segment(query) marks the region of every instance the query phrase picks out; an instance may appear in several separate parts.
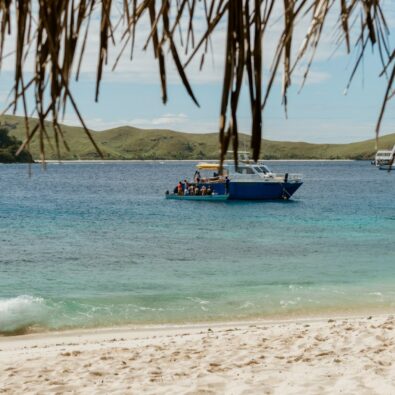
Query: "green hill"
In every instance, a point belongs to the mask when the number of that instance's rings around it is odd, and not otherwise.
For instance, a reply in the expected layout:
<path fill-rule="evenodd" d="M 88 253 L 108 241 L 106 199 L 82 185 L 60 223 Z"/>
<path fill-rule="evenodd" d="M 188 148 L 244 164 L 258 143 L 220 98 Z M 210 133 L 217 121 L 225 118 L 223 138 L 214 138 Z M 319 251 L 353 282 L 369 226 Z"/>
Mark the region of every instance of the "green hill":
<path fill-rule="evenodd" d="M 200 134 L 184 133 L 167 130 L 148 130 L 125 126 L 99 132 L 92 131 L 95 140 L 102 151 L 106 159 L 218 159 L 218 133 Z M 375 139 L 347 144 L 313 144 L 301 142 L 289 142 L 262 140 L 262 158 L 267 159 L 372 159 L 375 154 Z M 99 159 L 99 156 L 81 127 L 63 126 L 62 129 L 65 137 L 70 147 L 71 153 L 61 147 L 62 159 Z M 25 132 L 24 118 L 15 116 L 5 115 L 0 118 L 0 124 L 10 129 L 10 134 L 20 140 L 24 140 Z M 395 133 L 380 137 L 379 144 L 379 149 L 390 149 L 395 143 Z M 30 151 L 35 159 L 39 159 L 39 148 L 38 139 L 34 138 L 30 146 Z M 46 144 L 46 159 L 57 159 L 56 152 Z M 240 147 L 249 146 L 250 137 L 246 135 L 240 135 Z M 48 132 L 53 147 L 55 146 L 51 124 L 47 122 Z M 37 123 L 37 119 L 29 119 L 29 127 L 31 128 Z"/>

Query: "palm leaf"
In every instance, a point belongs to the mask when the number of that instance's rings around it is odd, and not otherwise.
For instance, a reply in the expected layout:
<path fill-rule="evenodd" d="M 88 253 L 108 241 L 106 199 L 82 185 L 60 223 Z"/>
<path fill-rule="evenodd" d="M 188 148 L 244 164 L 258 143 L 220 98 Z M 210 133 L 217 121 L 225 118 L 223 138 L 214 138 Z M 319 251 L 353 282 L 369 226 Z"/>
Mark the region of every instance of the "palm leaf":
<path fill-rule="evenodd" d="M 383 66 L 382 77 L 387 79 L 387 87 L 379 113 L 376 130 L 378 136 L 388 101 L 394 97 L 394 50 L 388 38 L 390 32 L 381 0 L 285 0 L 281 2 L 272 0 L 164 0 L 160 2 L 153 0 L 125 0 L 116 3 L 110 0 L 1 0 L 0 5 L 0 65 L 7 55 L 4 51 L 6 40 L 10 40 L 11 27 L 16 29 L 16 38 L 14 43 L 15 63 L 13 98 L 8 107 L 16 111 L 18 103 L 22 101 L 24 113 L 28 116 L 26 97 L 28 91 L 33 92 L 35 102 L 32 110 L 39 120 L 36 127 L 30 129 L 26 125 L 26 139 L 21 149 L 26 147 L 33 138 L 40 139 L 41 157 L 45 161 L 45 149 L 50 140 L 45 125 L 45 120 L 52 120 L 56 151 L 60 154 L 60 142 L 67 147 L 67 143 L 59 125 L 59 119 L 66 109 L 66 105 L 70 104 L 95 148 L 100 151 L 86 125 L 72 94 L 70 84 L 73 74 L 78 78 L 88 42 L 93 16 L 100 13 L 100 30 L 96 79 L 95 100 L 99 99 L 101 82 L 110 51 L 120 43 L 122 47 L 114 64 L 114 69 L 130 43 L 132 56 L 135 45 L 143 47 L 152 44 L 154 57 L 158 63 L 163 103 L 167 101 L 166 59 L 172 59 L 185 89 L 195 104 L 199 105 L 186 72 L 187 66 L 199 55 L 201 69 L 205 60 L 210 38 L 220 28 L 222 20 L 227 23 L 221 104 L 219 114 L 219 132 L 220 156 L 222 161 L 231 141 L 236 155 L 238 147 L 238 108 L 243 79 L 247 76 L 251 115 L 251 147 L 254 159 L 259 158 L 262 133 L 262 111 L 265 107 L 278 73 L 282 71 L 283 80 L 282 87 L 283 104 L 286 110 L 288 104 L 287 95 L 295 69 L 307 58 L 303 82 L 307 78 L 328 17 L 332 13 L 338 13 L 338 36 L 345 45 L 347 53 L 357 52 L 357 57 L 352 70 L 348 86 L 352 81 L 362 61 L 369 43 L 378 48 L 377 54 Z M 272 26 L 280 23 L 282 27 L 274 53 L 263 56 L 263 43 Z M 295 28 L 298 21 L 310 19 L 302 44 L 293 61 L 292 57 L 295 47 Z M 143 43 L 136 42 L 136 31 L 146 23 L 145 14 L 150 18 L 150 30 Z M 27 71 L 26 60 L 30 54 L 34 60 L 34 76 L 25 84 Z M 196 36 L 195 25 L 203 12 L 206 27 L 200 37 Z M 264 63 L 272 67 L 265 85 L 263 77 Z M 186 53 L 186 62 L 180 57 L 178 42 Z M 280 19 L 272 10 L 282 8 Z M 121 34 L 114 34 L 122 28 Z"/>

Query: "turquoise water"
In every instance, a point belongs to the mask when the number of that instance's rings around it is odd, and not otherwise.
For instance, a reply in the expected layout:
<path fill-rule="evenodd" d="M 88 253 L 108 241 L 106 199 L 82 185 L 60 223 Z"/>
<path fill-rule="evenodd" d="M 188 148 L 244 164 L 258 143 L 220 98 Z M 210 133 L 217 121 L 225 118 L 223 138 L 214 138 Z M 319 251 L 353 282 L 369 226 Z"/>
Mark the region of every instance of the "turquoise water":
<path fill-rule="evenodd" d="M 0 333 L 129 324 L 178 323 L 319 314 L 331 312 L 391 310 L 395 309 L 395 174 L 377 170 L 366 162 L 271 162 L 274 171 L 303 173 L 306 181 L 289 202 L 200 202 L 166 201 L 163 193 L 181 179 L 194 173 L 194 163 L 160 163 L 52 164 L 44 173 L 37 164 L 30 179 L 25 165 L 0 165 Z"/>

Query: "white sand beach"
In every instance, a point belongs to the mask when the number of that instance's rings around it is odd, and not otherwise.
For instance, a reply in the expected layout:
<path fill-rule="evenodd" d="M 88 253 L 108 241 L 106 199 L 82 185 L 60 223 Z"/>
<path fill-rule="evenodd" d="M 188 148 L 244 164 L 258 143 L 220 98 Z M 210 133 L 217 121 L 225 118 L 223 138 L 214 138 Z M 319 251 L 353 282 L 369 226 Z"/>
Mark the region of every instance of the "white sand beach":
<path fill-rule="evenodd" d="M 0 393 L 11 394 L 41 393 L 126 394 L 131 393 L 174 394 L 395 394 L 395 317 L 383 316 L 352 318 L 332 318 L 269 322 L 212 324 L 176 327 L 134 328 L 120 328 L 38 334 L 0 338 Z"/>

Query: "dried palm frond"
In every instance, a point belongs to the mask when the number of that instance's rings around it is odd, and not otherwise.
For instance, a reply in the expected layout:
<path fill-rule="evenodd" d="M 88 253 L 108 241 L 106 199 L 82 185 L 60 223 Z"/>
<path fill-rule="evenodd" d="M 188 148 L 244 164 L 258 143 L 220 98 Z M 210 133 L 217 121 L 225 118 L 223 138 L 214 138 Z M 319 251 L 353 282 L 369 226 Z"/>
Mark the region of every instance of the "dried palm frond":
<path fill-rule="evenodd" d="M 28 90 L 34 90 L 34 111 L 38 118 L 37 126 L 30 130 L 26 126 L 26 137 L 21 150 L 28 146 L 33 137 L 38 134 L 42 159 L 45 160 L 45 148 L 49 140 L 44 121 L 51 118 L 57 153 L 61 143 L 67 147 L 59 122 L 61 115 L 65 113 L 66 106 L 71 105 L 96 150 L 100 151 L 84 122 L 70 88 L 74 70 L 78 79 L 92 23 L 91 18 L 99 16 L 100 30 L 96 79 L 96 101 L 99 96 L 104 67 L 109 58 L 109 51 L 119 43 L 122 47 L 114 66 L 130 44 L 132 53 L 136 43 L 136 32 L 149 21 L 150 31 L 141 46 L 147 48 L 151 43 L 154 57 L 158 63 L 163 103 L 167 101 L 166 59 L 171 58 L 189 97 L 199 105 L 187 75 L 187 67 L 197 55 L 201 55 L 200 68 L 204 65 L 211 37 L 224 20 L 227 24 L 222 97 L 220 110 L 219 137 L 222 160 L 231 142 L 236 156 L 238 145 L 237 111 L 244 78 L 248 81 L 251 115 L 251 145 L 254 160 L 259 158 L 262 130 L 262 113 L 277 75 L 282 67 L 282 94 L 285 111 L 287 106 L 287 94 L 295 68 L 305 64 L 304 81 L 307 77 L 329 16 L 338 13 L 337 31 L 349 54 L 353 49 L 353 40 L 358 55 L 350 78 L 351 82 L 369 44 L 376 46 L 383 68 L 382 75 L 388 82 L 376 128 L 378 134 L 387 103 L 394 96 L 395 52 L 388 40 L 389 31 L 380 0 L 243 0 L 117 0 L 0 0 L 0 63 L 6 56 L 4 52 L 5 43 L 15 34 L 15 67 L 13 100 L 9 107 L 16 111 L 18 103 L 22 101 L 27 125 L 26 97 Z M 264 52 L 263 43 L 271 28 L 281 24 L 281 33 L 276 40 L 276 49 L 272 55 Z M 295 30 L 302 24 L 307 26 L 299 52 L 295 52 Z M 206 26 L 201 38 L 196 36 L 195 26 L 202 8 Z M 271 65 L 267 83 L 263 83 L 263 64 Z M 27 59 L 34 63 L 33 77 L 26 82 L 28 74 Z M 184 63 L 180 50 L 183 46 L 187 59 Z"/>

